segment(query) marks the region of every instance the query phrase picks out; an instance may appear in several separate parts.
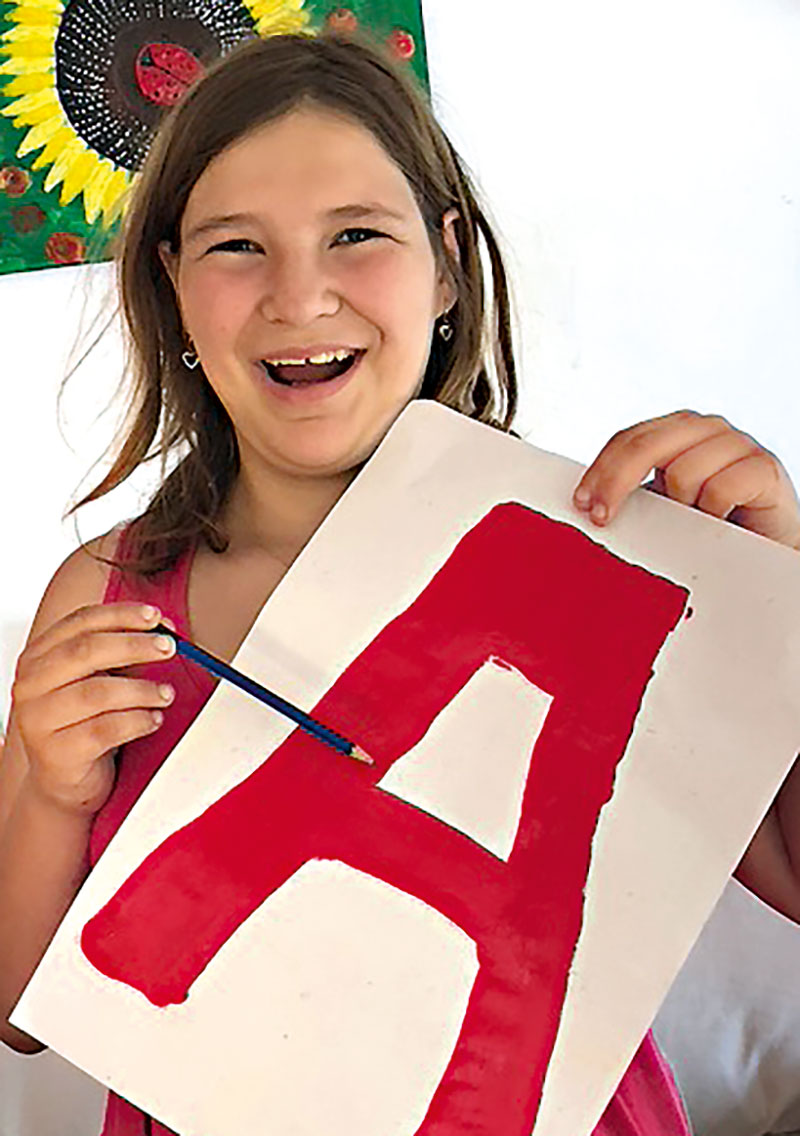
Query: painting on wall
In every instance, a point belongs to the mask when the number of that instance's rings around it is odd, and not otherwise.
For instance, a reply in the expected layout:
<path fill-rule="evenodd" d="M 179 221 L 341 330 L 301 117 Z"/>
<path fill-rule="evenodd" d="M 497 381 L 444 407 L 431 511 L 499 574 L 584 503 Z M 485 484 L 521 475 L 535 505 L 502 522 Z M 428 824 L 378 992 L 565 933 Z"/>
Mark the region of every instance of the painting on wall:
<path fill-rule="evenodd" d="M 586 1136 L 596 1124 L 705 919 L 800 745 L 800 709 L 795 695 L 800 626 L 796 553 L 640 490 L 608 529 L 596 530 L 570 504 L 578 467 L 429 402 L 410 405 L 269 599 L 237 655 L 236 666 L 363 747 L 374 765 L 345 759 L 229 684 L 219 686 L 106 847 L 15 1011 L 14 1022 L 183 1136 L 242 1136 L 265 1130 L 308 1136 L 428 1135 Z"/>
<path fill-rule="evenodd" d="M 161 116 L 212 61 L 246 38 L 329 27 L 345 33 L 363 27 L 409 65 L 423 84 L 428 82 L 420 0 L 348 0 L 348 7 L 334 5 L 328 0 L 0 0 L 0 273 L 109 259 L 126 192 L 142 161 Z"/>

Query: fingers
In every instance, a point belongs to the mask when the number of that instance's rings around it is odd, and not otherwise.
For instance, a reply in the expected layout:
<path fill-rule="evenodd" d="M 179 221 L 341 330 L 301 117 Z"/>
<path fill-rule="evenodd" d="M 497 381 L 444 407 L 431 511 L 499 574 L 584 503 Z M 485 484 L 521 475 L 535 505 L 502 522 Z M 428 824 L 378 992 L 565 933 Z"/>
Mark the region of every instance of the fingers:
<path fill-rule="evenodd" d="M 20 734 L 28 757 L 29 773 L 41 794 L 52 803 L 79 813 L 95 812 L 107 798 L 113 784 L 114 770 L 111 755 L 119 746 L 157 730 L 164 720 L 163 710 L 174 700 L 174 689 L 169 685 L 148 681 L 126 670 L 136 664 L 162 661 L 175 653 L 175 641 L 171 636 L 152 633 L 162 616 L 155 607 L 127 604 L 85 606 L 50 627 L 21 653 L 12 690 L 12 700 Z"/>
<path fill-rule="evenodd" d="M 669 465 L 701 444 L 726 435 L 744 437 L 735 433 L 725 419 L 715 416 L 704 416 L 688 411 L 680 412 L 646 421 L 618 433 L 606 444 L 580 480 L 573 498 L 576 508 L 587 513 L 596 524 L 602 525 L 613 519 L 624 501 L 652 470 L 661 470 L 668 494 Z M 684 466 L 679 472 L 679 480 L 685 493 L 696 476 Z"/>
<path fill-rule="evenodd" d="M 141 679 L 98 675 L 56 690 L 39 709 L 35 729 L 37 733 L 45 734 L 65 729 L 101 715 L 112 715 L 119 711 L 142 710 L 151 716 L 150 711 L 163 709 L 171 704 L 176 693 L 170 684 L 159 684 Z"/>
<path fill-rule="evenodd" d="M 42 760 L 46 761 L 50 755 L 48 751 L 52 750 L 53 759 L 58 761 L 58 755 L 68 750 L 72 767 L 77 768 L 84 764 L 88 767 L 100 755 L 109 753 L 126 744 L 157 730 L 163 724 L 163 713 L 159 710 L 134 709 L 101 714 L 72 725 L 64 726 L 52 733 L 42 748 Z"/>
<path fill-rule="evenodd" d="M 582 477 L 572 498 L 576 508 L 600 526 L 612 520 L 628 496 L 653 469 L 656 475 L 648 488 L 721 519 L 726 519 L 792 548 L 800 548 L 800 505 L 787 473 L 776 457 L 744 432 L 735 430 L 724 418 L 684 411 L 646 421 L 614 435 Z"/>
<path fill-rule="evenodd" d="M 783 488 L 784 474 L 779 462 L 770 452 L 757 449 L 753 452 L 714 474 L 703 486 L 697 498 L 697 507 L 703 511 L 721 518 L 728 517 L 737 511 L 771 511 L 777 508 Z"/>
<path fill-rule="evenodd" d="M 36 701 L 34 713 L 22 716 L 20 727 L 35 775 L 41 787 L 51 799 L 64 802 L 77 798 L 81 806 L 95 795 L 87 790 L 92 781 L 99 783 L 101 797 L 107 795 L 113 780 L 113 770 L 107 768 L 110 753 L 123 745 L 157 730 L 163 723 L 163 709 L 173 701 L 175 692 L 171 686 L 136 679 L 95 676 L 75 683 Z"/>
<path fill-rule="evenodd" d="M 113 620 L 109 628 L 104 628 L 92 609 L 82 609 L 85 614 L 82 619 L 71 619 L 67 636 L 60 627 L 55 635 L 42 637 L 20 657 L 15 682 L 16 697 L 32 698 L 47 690 L 56 690 L 101 671 L 117 670 L 134 665 L 167 659 L 176 652 L 173 637 L 134 630 L 118 630 Z"/>
<path fill-rule="evenodd" d="M 700 442 L 677 456 L 666 464 L 661 471 L 665 495 L 675 500 L 721 517 L 725 516 L 738 504 L 743 503 L 719 494 L 718 479 L 723 472 L 763 452 L 749 436 L 733 430 L 727 430 Z M 705 508 L 703 502 L 707 504 L 714 503 L 714 508 Z M 735 487 L 736 478 L 728 482 Z M 724 502 L 725 512 L 719 511 Z"/>
<path fill-rule="evenodd" d="M 115 631 L 120 630 L 149 631 L 163 619 L 158 608 L 152 605 L 118 603 L 89 605 L 77 609 L 48 628 L 27 646 L 26 653 L 34 658 L 77 635 L 94 631 Z"/>

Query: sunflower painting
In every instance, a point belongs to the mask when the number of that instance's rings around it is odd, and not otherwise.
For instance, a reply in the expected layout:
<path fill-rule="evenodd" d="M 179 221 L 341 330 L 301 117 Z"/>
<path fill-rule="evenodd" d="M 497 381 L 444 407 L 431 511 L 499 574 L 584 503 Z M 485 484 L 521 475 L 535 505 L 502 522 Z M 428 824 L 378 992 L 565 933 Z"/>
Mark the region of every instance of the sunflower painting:
<path fill-rule="evenodd" d="M 211 61 L 248 37 L 332 27 L 344 32 L 363 26 L 383 40 L 428 83 L 420 0 L 350 0 L 348 7 L 331 5 L 330 0 L 0 0 L 0 273 L 107 259 L 129 186 L 143 160 L 158 120 Z"/>

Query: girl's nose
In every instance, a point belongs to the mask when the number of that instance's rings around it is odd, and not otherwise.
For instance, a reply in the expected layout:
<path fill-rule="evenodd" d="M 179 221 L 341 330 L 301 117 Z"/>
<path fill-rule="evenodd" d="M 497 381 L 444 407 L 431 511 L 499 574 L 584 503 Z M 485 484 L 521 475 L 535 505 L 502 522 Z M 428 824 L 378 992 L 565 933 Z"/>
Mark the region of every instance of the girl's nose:
<path fill-rule="evenodd" d="M 265 316 L 269 321 L 298 327 L 308 326 L 321 317 L 336 314 L 341 306 L 341 299 L 334 283 L 316 258 L 298 255 L 286 255 L 274 258 L 267 269 L 261 307 Z"/>

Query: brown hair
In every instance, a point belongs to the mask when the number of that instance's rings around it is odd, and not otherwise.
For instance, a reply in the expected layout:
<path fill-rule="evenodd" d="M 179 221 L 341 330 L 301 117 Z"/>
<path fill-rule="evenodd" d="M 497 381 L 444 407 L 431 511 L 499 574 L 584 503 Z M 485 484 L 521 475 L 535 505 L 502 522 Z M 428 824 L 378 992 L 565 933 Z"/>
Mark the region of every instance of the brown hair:
<path fill-rule="evenodd" d="M 448 317 L 454 332 L 448 342 L 435 335 L 419 397 L 433 399 L 483 422 L 509 430 L 518 399 L 512 352 L 508 287 L 498 245 L 461 162 L 411 78 L 377 48 L 355 39 L 297 34 L 249 41 L 218 62 L 164 121 L 136 183 L 124 222 L 119 263 L 119 283 L 128 335 L 130 408 L 120 444 L 109 473 L 75 508 L 103 496 L 127 478 L 146 457 L 159 456 L 164 464 L 179 446 L 187 449 L 135 525 L 135 541 L 128 541 L 127 567 L 148 575 L 170 567 L 189 544 L 201 537 L 214 551 L 224 551 L 228 541 L 219 517 L 239 470 L 238 447 L 232 423 L 207 381 L 188 371 L 180 358 L 186 346 L 175 294 L 157 251 L 165 239 L 178 251 L 182 216 L 191 190 L 211 160 L 244 135 L 306 102 L 334 110 L 367 127 L 403 172 L 415 196 L 437 260 L 450 269 L 458 297 Z M 448 259 L 442 237 L 442 219 L 451 207 L 459 213 L 456 229 L 461 264 Z M 492 302 L 487 305 L 480 241 L 482 236 L 491 266 Z"/>

